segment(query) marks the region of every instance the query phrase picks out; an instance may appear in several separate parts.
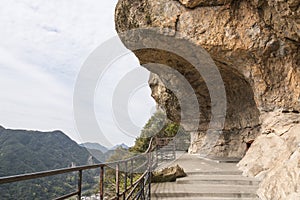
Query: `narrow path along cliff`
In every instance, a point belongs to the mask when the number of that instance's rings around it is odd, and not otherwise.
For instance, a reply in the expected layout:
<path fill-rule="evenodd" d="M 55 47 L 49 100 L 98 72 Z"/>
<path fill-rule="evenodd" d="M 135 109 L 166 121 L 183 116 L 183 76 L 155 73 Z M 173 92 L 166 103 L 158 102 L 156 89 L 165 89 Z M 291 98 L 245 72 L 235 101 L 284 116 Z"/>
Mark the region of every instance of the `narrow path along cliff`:
<path fill-rule="evenodd" d="M 238 199 L 243 200 L 249 200 L 258 199 L 256 192 L 259 182 L 256 178 L 249 178 L 242 176 L 242 172 L 238 170 L 235 163 L 226 163 L 228 160 L 221 161 L 220 163 L 214 161 L 201 158 L 197 155 L 183 154 L 173 163 L 171 165 L 178 165 L 182 167 L 187 174 L 187 177 L 181 178 L 177 178 L 176 182 L 156 183 L 152 185 L 152 199 L 181 200 L 187 199 L 208 200 L 233 200 Z"/>

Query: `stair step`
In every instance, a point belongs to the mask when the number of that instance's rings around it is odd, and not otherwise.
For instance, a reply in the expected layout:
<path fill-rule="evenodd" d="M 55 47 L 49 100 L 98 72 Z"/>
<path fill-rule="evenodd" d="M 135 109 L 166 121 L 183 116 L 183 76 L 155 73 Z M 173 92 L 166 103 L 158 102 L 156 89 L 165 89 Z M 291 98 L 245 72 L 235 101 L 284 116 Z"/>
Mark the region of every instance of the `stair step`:
<path fill-rule="evenodd" d="M 187 175 L 242 175 L 242 172 L 240 171 L 196 171 L 192 172 L 187 172 Z"/>
<path fill-rule="evenodd" d="M 157 197 L 151 196 L 151 199 L 158 200 L 259 200 L 259 198 L 257 197 L 246 198 L 242 198 L 236 197 L 238 198 L 228 197 L 230 198 L 224 197 L 219 198 L 221 197 Z"/>
<path fill-rule="evenodd" d="M 200 157 L 200 158 L 210 161 L 218 163 L 237 163 L 243 158 L 235 157 L 229 157 L 225 158 L 221 157 Z"/>
<path fill-rule="evenodd" d="M 231 185 L 251 185 L 258 186 L 260 181 L 254 178 L 250 178 L 239 175 L 196 175 L 190 176 L 192 175 L 185 177 L 177 179 L 176 182 L 178 184 L 200 184 L 198 185 L 207 184 L 212 184 Z"/>
<path fill-rule="evenodd" d="M 240 180 L 205 180 L 201 179 L 201 180 L 194 179 L 190 180 L 186 179 L 185 180 L 177 179 L 176 182 L 178 184 L 199 184 L 197 185 L 206 184 L 213 184 L 230 185 L 258 185 L 259 183 L 258 181 Z"/>
<path fill-rule="evenodd" d="M 190 184 L 188 185 L 172 183 L 159 183 L 157 184 L 153 184 L 152 188 L 152 192 L 155 197 L 216 197 L 223 198 L 221 197 L 232 198 L 236 198 L 245 197 L 247 198 L 256 197 L 257 186 L 239 185 L 227 185 L 213 184 L 215 185 L 210 184 L 196 185 Z"/>
<path fill-rule="evenodd" d="M 259 180 L 255 178 L 243 177 L 245 176 L 237 175 L 225 175 L 221 174 L 223 175 L 192 175 L 194 176 L 189 175 L 185 177 L 178 179 L 179 180 L 237 180 L 248 181 L 259 182 Z"/>
<path fill-rule="evenodd" d="M 237 160 L 232 158 L 222 160 L 223 163 L 212 162 L 207 159 L 202 159 L 197 155 L 191 155 L 185 154 L 173 163 L 174 165 L 178 163 L 187 173 L 187 177 L 179 178 L 175 182 L 167 183 L 169 182 L 152 184 L 151 191 L 153 199 L 180 200 L 255 200 L 259 199 L 256 194 L 259 184 L 259 179 L 244 177 L 241 171 L 239 171 L 235 164 L 231 163 Z"/>
<path fill-rule="evenodd" d="M 254 199 L 258 196 L 252 193 L 186 193 L 184 192 L 180 193 L 176 192 L 178 193 L 157 193 L 150 195 L 154 198 L 160 198 L 158 199 L 165 198 L 170 198 L 170 199 L 191 197 L 193 198 L 190 198 L 195 200 L 200 198 L 204 199 L 208 199 L 207 200 L 212 198 L 216 199 L 220 199 L 225 200 L 226 198 L 229 199 L 234 199 L 232 198 L 239 199 L 243 198 Z"/>

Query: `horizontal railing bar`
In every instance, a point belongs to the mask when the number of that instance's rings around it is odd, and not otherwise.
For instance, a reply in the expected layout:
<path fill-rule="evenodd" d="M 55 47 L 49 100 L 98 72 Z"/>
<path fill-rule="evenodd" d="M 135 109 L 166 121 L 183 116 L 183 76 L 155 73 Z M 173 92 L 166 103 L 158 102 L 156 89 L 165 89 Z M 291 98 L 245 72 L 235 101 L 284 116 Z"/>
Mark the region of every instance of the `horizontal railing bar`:
<path fill-rule="evenodd" d="M 99 168 L 109 167 L 109 165 L 117 165 L 119 164 L 128 162 L 138 158 L 144 156 L 149 153 L 156 148 L 152 147 L 153 143 L 153 138 L 151 138 L 147 151 L 144 153 L 124 160 L 107 163 L 96 164 L 92 165 L 88 165 L 75 167 L 58 169 L 54 170 L 42 171 L 43 172 L 30 173 L 18 175 L 8 176 L 4 177 L 0 177 L 0 184 L 10 183 L 29 180 L 46 177 L 58 175 L 68 173 L 81 171 Z M 141 176 L 141 177 L 132 184 L 128 189 L 123 192 L 118 196 L 120 197 L 131 190 L 131 191 L 126 199 L 130 197 L 139 184 L 146 176 L 149 171 L 147 169 Z M 57 198 L 54 200 L 59 200 L 68 198 L 80 194 L 80 191 L 77 191 Z M 146 165 L 148 161 L 144 162 L 143 164 L 136 169 L 138 169 Z"/>
<path fill-rule="evenodd" d="M 75 167 L 69 168 L 65 168 L 53 170 L 39 172 L 33 173 L 24 174 L 11 176 L 4 177 L 0 177 L 0 184 L 10 183 L 15 182 L 29 180 L 33 179 L 40 178 L 57 175 L 66 173 L 75 172 L 81 170 L 86 170 L 98 168 L 116 164 L 121 163 L 127 162 L 143 155 L 138 155 L 138 156 L 130 158 L 125 160 L 112 162 L 108 163 L 99 164 L 82 166 Z"/>
<path fill-rule="evenodd" d="M 74 197 L 72 196 L 78 195 L 79 191 L 75 192 L 59 197 L 52 200 L 63 200 L 67 198 Z"/>
<path fill-rule="evenodd" d="M 15 182 L 29 180 L 33 179 L 40 178 L 57 175 L 67 173 L 75 172 L 81 170 L 86 170 L 98 168 L 102 166 L 106 166 L 106 164 L 99 164 L 95 165 L 81 166 L 78 167 L 66 168 L 54 170 L 45 171 L 34 173 L 23 174 L 19 175 L 3 177 L 0 177 L 0 184 Z"/>

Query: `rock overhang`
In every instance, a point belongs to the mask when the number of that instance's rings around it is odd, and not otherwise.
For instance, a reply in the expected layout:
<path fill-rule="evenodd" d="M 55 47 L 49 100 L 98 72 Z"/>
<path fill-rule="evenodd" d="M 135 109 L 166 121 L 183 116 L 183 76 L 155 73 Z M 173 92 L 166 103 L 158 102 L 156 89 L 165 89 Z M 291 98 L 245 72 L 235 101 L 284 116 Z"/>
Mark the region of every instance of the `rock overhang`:
<path fill-rule="evenodd" d="M 295 32 L 293 28 L 281 27 L 287 29 L 289 33 L 281 33 L 269 28 L 267 23 L 273 23 L 266 20 L 268 13 L 268 7 L 277 5 L 263 3 L 257 4 L 244 1 L 237 3 L 226 2 L 208 5 L 203 7 L 201 3 L 193 9 L 188 9 L 178 1 L 157 0 L 153 1 L 129 1 L 123 0 L 118 3 L 116 10 L 116 28 L 119 33 L 139 28 L 157 28 L 164 34 L 174 38 L 186 40 L 197 46 L 202 47 L 209 53 L 217 66 L 222 77 L 226 92 L 227 108 L 222 140 L 217 144 L 215 153 L 228 151 L 223 155 L 229 155 L 227 144 L 242 146 L 234 150 L 240 156 L 245 152 L 246 142 L 254 139 L 260 133 L 260 112 L 271 111 L 276 109 L 299 110 L 298 98 L 300 94 L 299 85 L 294 81 L 299 79 L 299 71 L 297 66 L 299 62 L 297 39 L 291 39 Z M 169 75 L 162 75 L 163 67 L 156 65 L 146 66 L 147 62 L 164 64 L 180 72 L 190 84 L 195 92 L 197 99 L 202 104 L 197 108 L 202 111 L 199 117 L 201 122 L 197 130 L 190 128 L 190 132 L 197 135 L 192 142 L 194 146 L 191 151 L 198 152 L 201 140 L 211 118 L 211 97 L 206 84 L 201 76 L 196 76 L 192 66 L 173 55 L 154 49 L 149 49 L 134 52 L 143 66 L 160 76 L 153 76 L 150 80 L 150 86 L 152 90 L 152 95 L 159 105 L 167 111 L 168 118 L 177 121 L 181 120 L 181 109 L 175 94 L 166 88 L 164 82 L 177 87 L 176 78 Z M 295 96 L 287 95 L 282 91 L 287 91 L 295 94 Z M 294 18 L 290 17 L 287 21 L 292 23 Z M 188 95 L 182 92 L 182 96 Z"/>

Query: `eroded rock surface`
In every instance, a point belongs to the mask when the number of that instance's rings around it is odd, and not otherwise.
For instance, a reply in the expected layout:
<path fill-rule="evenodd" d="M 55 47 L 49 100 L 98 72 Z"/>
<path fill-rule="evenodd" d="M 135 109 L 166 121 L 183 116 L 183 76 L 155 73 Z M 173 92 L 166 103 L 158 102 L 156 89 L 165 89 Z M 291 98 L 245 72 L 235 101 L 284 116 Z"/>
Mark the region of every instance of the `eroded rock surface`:
<path fill-rule="evenodd" d="M 299 191 L 299 150 L 297 144 L 299 138 L 300 84 L 300 0 L 279 1 L 281 0 L 227 1 L 217 0 L 213 1 L 195 0 L 120 0 L 116 8 L 116 28 L 119 33 L 138 28 L 157 28 L 170 37 L 178 39 L 184 39 L 195 45 L 205 49 L 209 54 L 217 66 L 224 82 L 227 103 L 226 118 L 222 134 L 211 150 L 211 154 L 218 156 L 243 156 L 253 140 L 255 141 L 240 164 L 246 174 L 261 177 L 262 182 L 259 194 L 262 199 L 293 199 Z M 148 62 L 164 64 L 176 70 L 185 77 L 193 89 L 199 102 L 200 116 L 188 116 L 191 121 L 195 118 L 201 118 L 198 128 L 190 127 L 188 123 L 183 123 L 184 127 L 192 134 L 190 153 L 201 153 L 203 144 L 207 135 L 208 124 L 212 116 L 211 111 L 212 107 L 210 93 L 203 78 L 196 73 L 193 66 L 175 55 L 155 49 L 147 49 L 142 51 L 134 52 L 144 66 L 157 75 L 153 75 L 149 82 L 152 91 L 152 95 L 158 104 L 166 110 L 168 118 L 174 121 L 180 122 L 182 109 L 178 101 L 185 96 L 190 96 L 188 92 L 184 91 L 174 74 L 158 73 L 165 69 L 158 65 L 147 66 Z M 176 94 L 168 86 L 179 89 Z M 126 46 L 126 38 L 123 41 Z"/>
<path fill-rule="evenodd" d="M 289 113 L 274 112 L 270 113 L 266 113 L 262 115 L 263 126 L 262 131 L 262 135 L 257 138 L 243 159 L 239 164 L 240 169 L 244 171 L 244 174 L 251 177 L 255 176 L 262 180 L 258 193 L 261 199 L 265 200 L 270 199 L 299 199 L 300 191 L 300 125 L 299 123 L 300 115 L 295 113 Z"/>
<path fill-rule="evenodd" d="M 183 169 L 178 165 L 174 166 L 173 166 L 165 168 L 159 171 L 156 171 L 152 173 L 152 180 L 150 180 L 154 183 L 169 182 L 177 181 L 175 180 L 178 178 L 186 177 L 187 176 Z"/>

